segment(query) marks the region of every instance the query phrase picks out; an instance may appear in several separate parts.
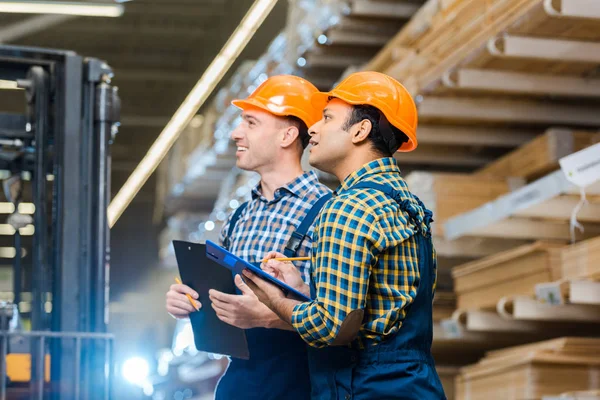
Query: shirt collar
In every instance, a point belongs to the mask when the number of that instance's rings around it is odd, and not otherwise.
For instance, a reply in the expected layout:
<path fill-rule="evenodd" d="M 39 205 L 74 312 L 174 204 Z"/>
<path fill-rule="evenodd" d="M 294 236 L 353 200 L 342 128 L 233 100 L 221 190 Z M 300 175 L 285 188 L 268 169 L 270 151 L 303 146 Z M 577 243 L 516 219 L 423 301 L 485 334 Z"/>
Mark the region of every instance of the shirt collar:
<path fill-rule="evenodd" d="M 349 189 L 359 181 L 371 175 L 385 173 L 400 173 L 400 168 L 399 168 L 396 160 L 392 157 L 384 157 L 372 161 L 364 165 L 359 169 L 355 171 L 345 178 L 335 191 L 335 195 L 341 192 Z"/>
<path fill-rule="evenodd" d="M 314 187 L 319 183 L 317 175 L 314 171 L 308 171 L 297 177 L 293 180 L 275 190 L 273 201 L 277 201 L 287 193 L 289 193 L 297 197 L 302 197 L 310 188 Z M 260 181 L 252 190 L 252 199 L 260 198 L 266 200 L 262 194 L 261 187 Z"/>

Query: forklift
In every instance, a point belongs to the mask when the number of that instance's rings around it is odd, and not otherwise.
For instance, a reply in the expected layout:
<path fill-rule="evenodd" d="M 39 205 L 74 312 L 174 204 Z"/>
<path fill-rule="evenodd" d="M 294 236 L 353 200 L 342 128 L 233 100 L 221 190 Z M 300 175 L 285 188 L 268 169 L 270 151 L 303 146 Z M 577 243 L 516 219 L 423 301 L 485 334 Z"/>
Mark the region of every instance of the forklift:
<path fill-rule="evenodd" d="M 112 359 L 113 337 L 107 333 L 110 258 L 109 233 L 106 210 L 110 199 L 110 146 L 118 131 L 120 112 L 118 89 L 110 84 L 113 73 L 107 63 L 99 59 L 83 57 L 73 52 L 13 46 L 0 46 L 0 170 L 4 197 L 14 211 L 1 224 L 13 233 L 12 244 L 16 251 L 12 267 L 12 299 L 0 299 L 0 400 L 50 400 L 112 399 L 111 380 L 114 368 Z M 34 209 L 32 214 L 23 211 L 24 200 Z M 23 258 L 24 248 L 29 256 Z"/>

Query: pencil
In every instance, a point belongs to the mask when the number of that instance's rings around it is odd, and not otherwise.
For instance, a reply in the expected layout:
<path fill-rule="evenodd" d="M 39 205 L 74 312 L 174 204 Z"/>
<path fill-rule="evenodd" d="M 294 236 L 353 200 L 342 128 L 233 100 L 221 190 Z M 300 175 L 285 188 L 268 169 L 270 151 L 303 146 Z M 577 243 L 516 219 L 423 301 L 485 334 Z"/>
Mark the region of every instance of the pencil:
<path fill-rule="evenodd" d="M 270 260 L 281 261 L 307 261 L 311 259 L 310 257 L 293 257 L 289 258 L 272 258 L 268 259 L 266 258 L 262 260 L 262 262 L 266 262 Z"/>
<path fill-rule="evenodd" d="M 196 311 L 199 311 L 199 309 L 195 304 L 194 300 L 193 299 L 190 295 L 186 293 L 186 296 Z M 175 279 L 176 283 L 181 284 L 182 284 L 181 280 L 177 277 L 175 277 Z"/>

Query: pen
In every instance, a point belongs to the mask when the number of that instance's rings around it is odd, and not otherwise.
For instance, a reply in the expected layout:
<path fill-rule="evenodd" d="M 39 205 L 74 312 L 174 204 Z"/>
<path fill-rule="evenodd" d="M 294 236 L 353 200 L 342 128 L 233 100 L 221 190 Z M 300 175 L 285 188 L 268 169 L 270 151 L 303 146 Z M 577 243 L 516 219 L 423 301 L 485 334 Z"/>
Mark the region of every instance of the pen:
<path fill-rule="evenodd" d="M 198 309 L 193 299 L 190 295 L 186 293 L 186 296 L 196 311 L 199 311 L 199 307 Z M 175 277 L 175 279 L 176 283 L 181 284 L 182 284 L 181 280 L 177 277 Z"/>
<path fill-rule="evenodd" d="M 310 260 L 310 257 L 293 257 L 289 258 L 272 258 L 268 259 L 266 258 L 262 260 L 262 262 L 266 262 L 270 260 L 281 261 L 306 261 Z"/>

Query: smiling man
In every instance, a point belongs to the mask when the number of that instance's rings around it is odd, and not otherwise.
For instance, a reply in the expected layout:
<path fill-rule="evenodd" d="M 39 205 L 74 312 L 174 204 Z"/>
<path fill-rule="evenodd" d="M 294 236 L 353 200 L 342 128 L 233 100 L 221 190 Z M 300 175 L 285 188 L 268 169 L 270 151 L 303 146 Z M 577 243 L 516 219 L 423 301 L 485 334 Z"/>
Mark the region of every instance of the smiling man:
<path fill-rule="evenodd" d="M 302 339 L 309 344 L 309 362 L 313 399 L 446 399 L 430 351 L 432 343 L 432 303 L 436 279 L 436 260 L 431 238 L 432 214 L 408 188 L 393 157 L 395 151 L 406 152 L 416 149 L 417 110 L 413 99 L 402 85 L 390 77 L 376 72 L 359 72 L 349 76 L 330 92 L 312 95 L 315 108 L 324 107 L 322 119 L 310 128 L 312 146 L 309 161 L 311 165 L 336 176 L 341 183 L 318 217 L 313 238 L 311 303 L 286 299 L 278 288 L 246 271 L 247 282 L 263 302 L 286 322 L 291 323 Z M 309 290 L 289 264 L 272 260 L 262 267 L 304 293 Z M 348 346 L 335 346 L 349 338 L 355 337 Z M 280 255 L 270 252 L 270 258 Z"/>
<path fill-rule="evenodd" d="M 253 189 L 251 200 L 236 209 L 222 228 L 220 243 L 242 259 L 258 265 L 268 252 L 274 248 L 286 248 L 286 256 L 310 256 L 312 243 L 310 237 L 314 220 L 324 202 L 331 196 L 327 187 L 319 183 L 315 173 L 302 171 L 301 157 L 309 140 L 308 127 L 320 120 L 321 110 L 311 105 L 311 96 L 318 91 L 311 83 L 299 77 L 282 75 L 271 77 L 262 84 L 245 100 L 236 100 L 232 103 L 242 110 L 242 122 L 230 135 L 237 145 L 236 164 L 241 169 L 257 172 L 262 177 L 257 187 Z M 240 277 L 236 275 L 235 280 L 240 295 L 230 295 L 213 290 L 209 293 L 212 306 L 221 320 L 231 325 L 245 329 L 250 353 L 250 361 L 232 358 L 228 368 L 218 385 L 216 393 L 216 400 L 244 399 L 303 400 L 310 397 L 310 385 L 305 344 L 293 330 L 291 324 L 283 321 L 259 301 L 256 296 Z M 185 285 L 172 285 L 166 296 L 167 311 L 177 318 L 186 318 L 194 310 L 184 294 L 199 295 Z M 308 282 L 310 262 L 297 262 L 296 272 Z"/>

